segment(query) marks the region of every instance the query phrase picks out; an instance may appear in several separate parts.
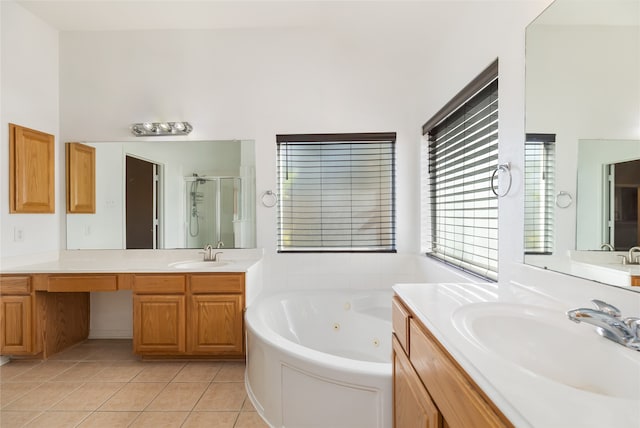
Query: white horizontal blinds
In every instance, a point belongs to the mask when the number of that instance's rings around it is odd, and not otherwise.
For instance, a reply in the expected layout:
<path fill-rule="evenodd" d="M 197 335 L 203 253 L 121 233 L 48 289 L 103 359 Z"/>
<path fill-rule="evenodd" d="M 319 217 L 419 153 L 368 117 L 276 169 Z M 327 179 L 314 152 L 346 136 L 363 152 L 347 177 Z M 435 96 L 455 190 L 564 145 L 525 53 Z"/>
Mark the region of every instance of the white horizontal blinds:
<path fill-rule="evenodd" d="M 498 164 L 498 83 L 497 77 L 428 131 L 429 145 L 429 170 L 431 193 L 432 238 L 432 255 L 458 267 L 492 280 L 497 280 L 498 262 L 498 201 L 491 189 L 491 177 Z"/>
<path fill-rule="evenodd" d="M 525 143 L 525 183 L 524 244 L 525 254 L 553 254 L 554 223 L 555 181 L 554 173 L 555 165 L 555 134 L 528 134 Z"/>
<path fill-rule="evenodd" d="M 395 133 L 370 133 L 360 134 L 277 135 L 278 157 L 278 186 L 279 192 L 278 251 L 395 251 Z"/>

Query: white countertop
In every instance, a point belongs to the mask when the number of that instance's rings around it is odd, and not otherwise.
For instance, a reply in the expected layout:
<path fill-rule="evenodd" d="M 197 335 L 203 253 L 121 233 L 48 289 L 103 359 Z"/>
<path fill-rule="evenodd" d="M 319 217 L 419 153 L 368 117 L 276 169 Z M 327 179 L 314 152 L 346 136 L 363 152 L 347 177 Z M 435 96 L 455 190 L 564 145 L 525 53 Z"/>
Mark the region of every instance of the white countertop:
<path fill-rule="evenodd" d="M 417 317 L 433 334 L 516 427 L 564 428 L 572 426 L 589 427 L 640 427 L 640 353 L 600 337 L 593 326 L 584 323 L 576 324 L 567 319 L 565 312 L 576 307 L 549 297 L 546 291 L 537 292 L 533 287 L 525 287 L 514 284 L 401 284 L 392 288 Z M 535 335 L 532 329 L 524 329 L 511 335 L 494 337 L 492 345 L 474 339 L 472 330 L 465 320 L 478 306 L 487 313 L 499 315 L 484 323 L 484 329 L 504 331 L 509 318 L 500 317 L 500 313 L 506 306 L 511 311 L 532 311 L 544 315 L 544 326 L 553 332 L 555 328 L 575 336 L 578 340 L 569 344 L 558 342 L 557 346 L 539 342 L 540 335 Z M 614 379 L 620 375 L 616 360 L 633 369 L 622 374 L 628 380 L 632 393 L 620 393 L 621 398 L 608 393 L 591 392 L 598 388 L 582 382 L 582 372 L 585 378 L 595 375 L 602 379 Z M 523 369 L 522 365 L 508 358 L 496 348 L 508 348 L 516 342 L 516 354 L 533 357 L 533 364 L 545 364 L 544 346 L 555 346 L 560 352 L 548 365 L 553 373 L 545 373 Z M 566 379 L 569 373 L 578 373 L 577 385 L 551 380 L 555 376 Z M 583 355 L 602 355 L 614 357 L 586 363 Z M 640 316 L 623 312 L 623 316 Z M 583 306 L 590 307 L 590 303 L 585 301 Z"/>
<path fill-rule="evenodd" d="M 246 272 L 253 266 L 261 260 L 263 253 L 262 249 L 218 249 L 220 260 L 229 263 L 219 266 L 200 266 L 193 268 L 177 268 L 171 265 L 176 263 L 203 260 L 202 250 L 184 249 L 176 250 L 71 250 L 61 251 L 58 255 L 47 260 L 38 261 L 31 257 L 27 259 L 21 258 L 9 260 L 3 258 L 0 273 L 140 273 L 144 272 L 173 273 L 212 272 Z"/>

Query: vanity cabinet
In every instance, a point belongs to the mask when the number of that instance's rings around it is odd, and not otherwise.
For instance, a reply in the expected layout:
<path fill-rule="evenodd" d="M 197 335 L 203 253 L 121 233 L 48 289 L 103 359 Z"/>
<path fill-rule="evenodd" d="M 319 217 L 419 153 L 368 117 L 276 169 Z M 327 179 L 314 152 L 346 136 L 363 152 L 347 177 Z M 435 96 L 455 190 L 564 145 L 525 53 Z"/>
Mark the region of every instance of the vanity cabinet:
<path fill-rule="evenodd" d="M 188 332 L 187 338 L 188 344 L 188 353 L 195 354 L 238 356 L 244 355 L 243 313 L 244 309 L 244 274 L 192 274 L 189 279 Z"/>
<path fill-rule="evenodd" d="M 186 275 L 167 275 L 145 274 L 134 276 L 133 287 L 133 342 L 134 352 L 140 354 L 182 354 L 186 352 L 185 326 L 186 318 L 185 301 Z"/>
<path fill-rule="evenodd" d="M 486 427 L 509 427 L 513 426 L 427 329 L 411 312 L 396 295 L 392 304 L 393 336 L 393 351 L 394 373 L 393 377 L 394 395 L 394 428 L 412 427 L 449 427 L 453 428 Z"/>
<path fill-rule="evenodd" d="M 35 316 L 36 311 L 35 307 L 36 301 L 35 293 L 32 292 L 31 280 L 29 276 L 1 276 L 0 281 L 0 355 L 30 355 L 39 353 L 41 349 L 41 343 L 38 339 L 38 325 Z"/>
<path fill-rule="evenodd" d="M 186 275 L 178 274 L 157 275 L 153 274 L 136 274 L 133 281 L 134 341 L 134 352 L 143 355 L 240 357 L 244 356 L 243 324 L 244 298 L 244 273 L 195 273 Z"/>

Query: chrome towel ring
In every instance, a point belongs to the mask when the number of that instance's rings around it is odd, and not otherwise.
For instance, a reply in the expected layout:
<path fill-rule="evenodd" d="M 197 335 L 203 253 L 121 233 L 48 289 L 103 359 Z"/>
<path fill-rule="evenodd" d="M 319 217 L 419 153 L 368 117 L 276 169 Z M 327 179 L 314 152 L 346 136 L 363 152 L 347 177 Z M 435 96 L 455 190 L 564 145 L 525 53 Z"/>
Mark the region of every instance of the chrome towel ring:
<path fill-rule="evenodd" d="M 562 208 L 567 208 L 572 205 L 573 199 L 571 195 L 571 194 L 565 191 L 560 191 L 556 194 L 555 199 L 555 203 L 557 207 Z"/>
<path fill-rule="evenodd" d="M 271 190 L 268 190 L 262 193 L 261 199 L 262 205 L 268 208 L 271 208 L 277 205 L 278 201 L 278 197 L 277 193 L 276 193 Z"/>
<path fill-rule="evenodd" d="M 503 164 L 499 164 L 493 172 L 491 177 L 491 181 L 490 185 L 491 189 L 495 196 L 499 197 L 503 197 L 507 195 L 511 189 L 512 181 L 512 175 L 510 169 L 510 163 Z M 508 177 L 508 184 L 505 191 L 502 193 L 497 193 L 494 183 L 496 177 L 499 172 L 505 172 Z"/>

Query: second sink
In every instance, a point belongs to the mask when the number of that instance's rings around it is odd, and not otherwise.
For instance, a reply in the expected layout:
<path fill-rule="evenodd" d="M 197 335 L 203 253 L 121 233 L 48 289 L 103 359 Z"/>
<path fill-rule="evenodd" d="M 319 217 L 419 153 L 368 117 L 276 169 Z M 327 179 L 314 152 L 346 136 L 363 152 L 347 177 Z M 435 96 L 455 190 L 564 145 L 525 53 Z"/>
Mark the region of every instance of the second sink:
<path fill-rule="evenodd" d="M 452 320 L 457 330 L 468 340 L 484 351 L 496 354 L 505 360 L 531 373 L 579 390 L 613 397 L 636 400 L 640 399 L 640 359 L 633 351 L 623 348 L 617 350 L 617 345 L 598 336 L 592 328 L 571 323 L 563 312 L 529 305 L 502 303 L 475 303 L 463 307 L 454 312 Z M 600 376 L 600 365 L 607 365 L 608 377 Z"/>

